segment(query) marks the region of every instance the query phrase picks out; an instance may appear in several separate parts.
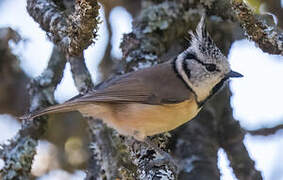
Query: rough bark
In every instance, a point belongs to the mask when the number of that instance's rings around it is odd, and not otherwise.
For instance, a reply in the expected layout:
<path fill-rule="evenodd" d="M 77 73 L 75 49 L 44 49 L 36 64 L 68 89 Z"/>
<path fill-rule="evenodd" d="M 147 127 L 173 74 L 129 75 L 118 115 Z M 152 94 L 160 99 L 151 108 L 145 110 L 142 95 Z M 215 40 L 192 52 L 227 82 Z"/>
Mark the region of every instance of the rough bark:
<path fill-rule="evenodd" d="M 233 6 L 233 10 L 235 13 L 241 25 L 247 34 L 248 38 L 252 40 L 265 52 L 272 54 L 276 54 L 283 55 L 283 34 L 282 30 L 278 27 L 275 27 L 269 26 L 261 20 L 255 17 L 255 16 L 250 8 L 241 0 L 231 0 L 232 6 Z"/>
<path fill-rule="evenodd" d="M 94 86 L 92 82 L 90 74 L 86 66 L 84 57 L 82 53 L 78 56 L 75 56 L 69 57 L 68 61 L 70 62 L 72 75 L 77 89 L 81 94 L 83 94 L 90 90 L 94 88 Z"/>
<path fill-rule="evenodd" d="M 22 128 L 14 138 L 10 140 L 9 145 L 3 145 L 0 153 L 0 157 L 4 159 L 5 164 L 3 169 L 1 170 L 3 180 L 13 180 L 17 179 L 21 180 L 30 179 L 31 177 L 30 172 L 33 160 L 33 158 L 36 153 L 36 149 L 37 141 L 42 135 L 45 131 L 47 123 L 47 116 L 36 118 L 32 121 L 26 118 L 22 124 Z M 40 76 L 36 78 L 31 81 L 28 88 L 30 97 L 31 104 L 29 110 L 31 112 L 39 109 L 43 107 L 49 106 L 55 103 L 54 98 L 54 91 L 57 85 L 61 80 L 66 60 L 59 48 L 54 47 L 51 57 L 49 61 L 48 66 Z"/>
<path fill-rule="evenodd" d="M 27 9 L 29 13 L 40 26 L 47 34 L 51 41 L 52 41 L 57 45 L 67 54 L 74 56 L 78 55 L 91 44 L 95 41 L 92 40 L 96 38 L 96 34 L 100 21 L 98 17 L 98 13 L 99 7 L 98 2 L 93 0 L 76 0 L 75 6 L 75 10 L 71 15 L 63 11 L 51 0 L 27 0 Z"/>

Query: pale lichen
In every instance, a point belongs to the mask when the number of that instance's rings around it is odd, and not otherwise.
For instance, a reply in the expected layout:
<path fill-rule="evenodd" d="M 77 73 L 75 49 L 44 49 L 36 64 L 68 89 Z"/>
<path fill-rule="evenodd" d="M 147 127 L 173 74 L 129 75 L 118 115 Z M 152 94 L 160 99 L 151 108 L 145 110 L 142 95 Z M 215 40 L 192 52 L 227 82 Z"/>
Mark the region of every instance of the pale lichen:
<path fill-rule="evenodd" d="M 45 30 L 50 40 L 60 47 L 66 54 L 71 55 L 78 55 L 91 44 L 93 43 L 93 39 L 97 36 L 96 34 L 98 26 L 101 22 L 98 16 L 98 11 L 100 7 L 97 1 L 91 0 L 84 0 L 76 1 L 75 6 L 75 10 L 71 15 L 67 8 L 66 11 L 59 7 L 53 1 L 49 0 L 27 0 L 27 9 L 29 13 L 34 19 L 35 21 L 39 23 L 42 29 Z"/>
<path fill-rule="evenodd" d="M 263 21 L 259 18 L 256 17 L 253 12 L 243 1 L 235 0 L 231 0 L 231 3 L 235 14 L 244 30 L 245 30 L 247 37 L 255 42 L 262 50 L 271 54 L 278 54 L 283 55 L 283 49 L 282 45 L 283 41 L 283 31 L 278 28 L 273 28 L 269 25 L 268 25 Z"/>
<path fill-rule="evenodd" d="M 199 160 L 199 158 L 197 156 L 193 155 L 190 157 L 185 159 L 184 162 L 184 168 L 185 166 L 184 170 L 185 172 L 190 173 L 194 168 L 193 162 Z"/>
<path fill-rule="evenodd" d="M 1 170 L 3 175 L 3 180 L 24 179 L 28 177 L 29 177 L 29 173 L 31 168 L 31 162 L 35 154 L 36 153 L 35 148 L 38 142 L 28 137 L 24 137 L 20 139 L 10 151 L 8 149 L 4 150 L 6 151 L 4 156 L 5 162 L 3 169 Z M 20 137 L 15 137 L 18 138 Z"/>

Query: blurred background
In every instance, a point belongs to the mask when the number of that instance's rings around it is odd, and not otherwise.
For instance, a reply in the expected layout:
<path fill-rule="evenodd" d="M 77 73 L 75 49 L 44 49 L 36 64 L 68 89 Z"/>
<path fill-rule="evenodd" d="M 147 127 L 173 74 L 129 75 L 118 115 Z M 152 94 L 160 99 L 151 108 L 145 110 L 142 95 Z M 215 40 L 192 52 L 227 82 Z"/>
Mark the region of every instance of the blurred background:
<path fill-rule="evenodd" d="M 28 77 L 37 77 L 44 69 L 51 54 L 53 44 L 48 40 L 45 34 L 28 14 L 25 7 L 27 2 L 21 0 L 0 0 L 0 28 L 10 27 L 18 32 L 22 40 L 17 43 L 17 41 L 9 41 L 9 46 L 14 54 L 2 55 L 0 50 L 0 75 L 1 82 L 0 87 L 0 144 L 9 142 L 7 140 L 15 135 L 20 127 L 20 123 L 14 117 L 23 114 L 28 110 L 26 86 Z M 234 116 L 240 123 L 242 127 L 248 130 L 253 130 L 265 127 L 272 127 L 283 124 L 283 57 L 271 55 L 264 53 L 251 42 L 247 40 L 240 40 L 233 43 L 228 57 L 233 69 L 243 74 L 244 78 L 232 80 L 229 85 L 233 93 L 231 102 L 234 110 Z M 40 180 L 61 179 L 82 180 L 86 174 L 82 171 L 88 158 L 87 146 L 88 138 L 86 123 L 78 113 L 52 115 L 48 123 L 48 130 L 39 144 L 31 173 Z M 90 46 L 85 52 L 86 62 L 94 83 L 99 82 L 111 74 L 110 70 L 118 65 L 122 57 L 119 47 L 123 33 L 130 33 L 132 27 L 131 22 L 138 12 L 128 12 L 124 6 L 137 6 L 131 1 L 101 1 L 100 16 L 103 22 L 100 26 L 97 40 L 95 44 Z M 247 134 L 244 141 L 251 157 L 256 162 L 256 168 L 261 171 L 265 180 L 283 180 L 283 152 L 283 130 L 278 130 L 273 135 L 265 136 L 258 136 Z M 271 15 L 274 21 L 278 21 L 278 25 L 282 27 L 282 13 L 283 1 L 265 1 L 255 0 L 249 2 L 257 13 Z M 62 81 L 55 91 L 55 99 L 61 103 L 78 94 L 71 76 L 69 63 L 66 65 Z M 221 180 L 236 180 L 229 166 L 229 162 L 224 151 L 220 149 L 218 153 L 219 157 L 218 164 L 221 171 Z M 15 62 L 5 63 L 5 56 L 15 56 Z M 110 57 L 108 61 L 100 61 L 106 57 Z M 4 161 L 0 159 L 0 170 Z M 51 121 L 56 118 L 63 120 Z M 280 2 L 279 7 L 275 2 Z"/>

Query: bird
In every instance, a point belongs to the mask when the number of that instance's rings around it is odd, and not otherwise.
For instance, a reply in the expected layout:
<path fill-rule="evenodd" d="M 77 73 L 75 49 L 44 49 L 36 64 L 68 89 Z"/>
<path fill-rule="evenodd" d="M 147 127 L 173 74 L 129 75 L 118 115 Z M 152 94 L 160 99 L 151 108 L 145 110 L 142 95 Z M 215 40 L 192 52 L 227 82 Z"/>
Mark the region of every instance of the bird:
<path fill-rule="evenodd" d="M 227 59 L 213 41 L 206 29 L 205 24 L 204 16 L 202 16 L 196 28 L 195 32 L 189 32 L 191 36 L 191 41 L 189 47 L 175 57 L 163 63 L 159 64 L 132 72 L 116 76 L 101 83 L 88 93 L 76 96 L 62 104 L 51 106 L 31 113 L 25 118 L 32 119 L 47 114 L 74 111 L 78 111 L 84 116 L 90 116 L 96 119 L 100 119 L 110 127 L 116 130 L 122 135 L 127 136 L 131 136 L 139 141 L 144 141 L 149 136 L 151 136 L 172 130 L 194 118 L 202 108 L 207 100 L 217 93 L 229 78 L 236 77 L 244 77 L 239 73 L 232 70 Z"/>

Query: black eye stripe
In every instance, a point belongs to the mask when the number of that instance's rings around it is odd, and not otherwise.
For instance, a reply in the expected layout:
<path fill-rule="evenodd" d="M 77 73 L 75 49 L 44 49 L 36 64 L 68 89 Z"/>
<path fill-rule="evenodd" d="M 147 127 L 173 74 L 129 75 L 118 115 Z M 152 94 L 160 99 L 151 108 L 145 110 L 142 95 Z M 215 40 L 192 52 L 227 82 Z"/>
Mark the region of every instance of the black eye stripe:
<path fill-rule="evenodd" d="M 189 53 L 186 53 L 185 59 L 193 59 L 204 66 L 206 65 L 206 64 L 199 60 L 195 54 L 191 53 L 187 52 Z"/>
<path fill-rule="evenodd" d="M 186 53 L 185 59 L 193 59 L 198 60 L 198 59 L 195 54 L 191 53 Z"/>
<path fill-rule="evenodd" d="M 190 71 L 187 66 L 187 61 L 183 60 L 182 65 L 182 67 L 188 78 L 192 77 L 191 76 Z"/>
<path fill-rule="evenodd" d="M 187 52 L 185 58 L 186 59 L 193 59 L 202 65 L 205 66 L 206 69 L 211 72 L 216 71 L 217 71 L 216 65 L 211 63 L 204 63 L 198 59 L 196 55 L 192 53 Z M 183 67 L 184 69 L 184 66 Z"/>

